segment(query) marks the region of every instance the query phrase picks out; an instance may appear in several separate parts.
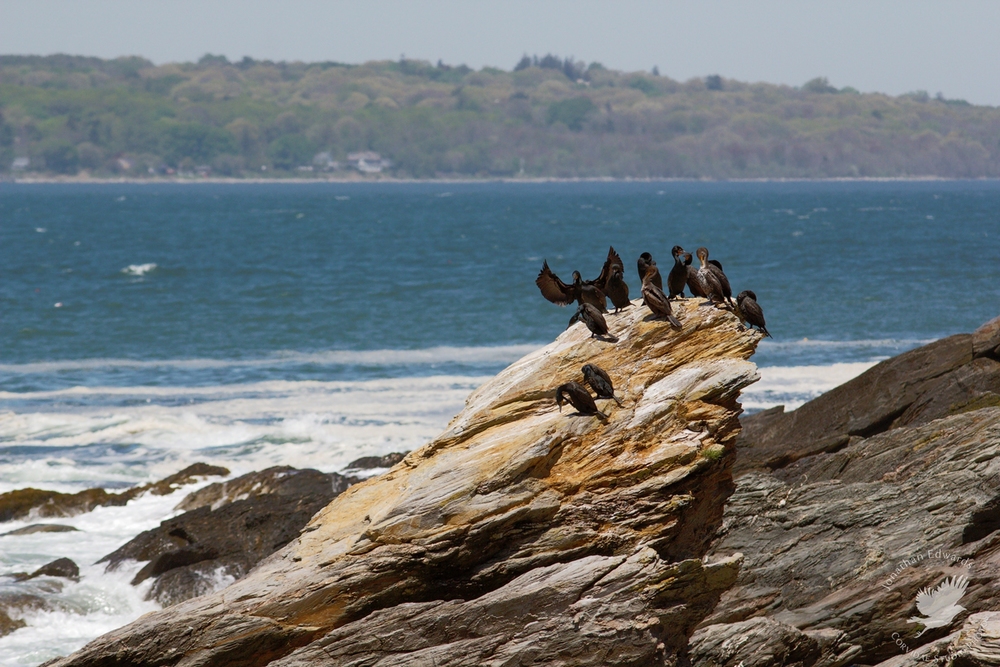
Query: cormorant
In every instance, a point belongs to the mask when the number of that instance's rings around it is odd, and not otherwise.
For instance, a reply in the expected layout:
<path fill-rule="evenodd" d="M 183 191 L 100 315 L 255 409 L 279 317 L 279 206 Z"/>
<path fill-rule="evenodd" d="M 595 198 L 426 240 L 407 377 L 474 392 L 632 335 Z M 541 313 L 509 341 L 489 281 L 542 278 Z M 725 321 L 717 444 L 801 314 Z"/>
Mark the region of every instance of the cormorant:
<path fill-rule="evenodd" d="M 567 328 L 578 321 L 582 321 L 591 332 L 592 337 L 609 336 L 609 330 L 605 319 L 598 309 L 590 304 L 586 303 L 581 303 L 578 307 L 577 311 L 570 320 Z"/>
<path fill-rule="evenodd" d="M 585 380 L 597 395 L 597 398 L 606 399 L 612 399 L 621 407 L 622 403 L 614 394 L 614 389 L 612 381 L 607 372 L 595 365 L 591 364 L 587 364 L 581 368 Z"/>
<path fill-rule="evenodd" d="M 676 297 L 684 298 L 684 290 L 688 276 L 687 267 L 684 262 L 685 258 L 688 254 L 684 251 L 682 247 L 675 245 L 671 251 L 674 261 L 674 265 L 671 269 L 668 275 L 667 282 L 669 293 L 668 298 L 672 300 Z"/>
<path fill-rule="evenodd" d="M 607 280 L 605 286 L 605 294 L 611 301 L 615 307 L 616 313 L 622 309 L 631 305 L 628 286 L 623 279 L 623 266 L 616 265 L 611 268 L 611 274 Z"/>
<path fill-rule="evenodd" d="M 556 401 L 560 411 L 564 402 L 568 402 L 573 407 L 581 414 L 586 415 L 594 415 L 606 420 L 608 416 L 599 410 L 593 398 L 585 387 L 576 382 L 569 382 L 559 386 L 556 390 Z"/>
<path fill-rule="evenodd" d="M 604 290 L 608 279 L 609 279 L 615 266 L 619 267 L 624 273 L 624 267 L 621 259 L 617 252 L 614 250 L 613 246 L 609 246 L 609 251 L 601 272 L 597 279 L 590 281 L 583 281 L 587 284 L 592 284 L 600 289 Z"/>
<path fill-rule="evenodd" d="M 699 248 L 698 252 L 704 249 L 707 263 L 706 267 L 717 277 L 722 288 L 722 294 L 731 306 L 734 305 L 732 299 L 732 291 L 730 283 L 723 270 L 722 264 L 717 260 L 711 259 L 707 259 L 708 255 L 708 249 L 706 248 Z"/>
<path fill-rule="evenodd" d="M 672 325 L 677 328 L 681 328 L 682 326 L 679 320 L 673 316 L 670 302 L 661 289 L 655 285 L 655 278 L 659 276 L 659 269 L 654 265 L 647 270 L 642 287 L 642 293 L 646 304 L 656 317 L 663 317 L 669 320 Z"/>
<path fill-rule="evenodd" d="M 648 268 L 652 266 L 656 266 L 656 263 L 649 252 L 642 253 L 637 261 L 637 269 L 640 281 L 644 281 Z M 662 279 L 657 272 L 655 284 L 662 290 Z"/>
<path fill-rule="evenodd" d="M 535 281 L 543 296 L 548 300 L 560 306 L 565 306 L 574 302 L 589 303 L 596 307 L 602 312 L 607 312 L 605 295 L 595 281 L 583 281 L 579 271 L 573 271 L 573 284 L 565 284 L 547 265 L 547 261 L 543 261 L 543 266 Z"/>
<path fill-rule="evenodd" d="M 684 263 L 687 274 L 687 285 L 693 296 L 697 297 L 708 298 L 704 290 L 699 277 L 697 269 L 692 266 L 693 258 L 692 253 L 684 252 Z"/>
<path fill-rule="evenodd" d="M 606 296 L 602 289 L 595 285 L 583 282 L 579 284 L 579 300 L 581 304 L 587 304 L 595 307 L 601 313 L 607 313 L 606 302 Z M 580 282 L 580 274 L 574 271 L 574 277 L 575 283 Z"/>
<path fill-rule="evenodd" d="M 762 310 L 756 301 L 756 296 L 754 292 L 749 290 L 745 290 L 738 294 L 736 301 L 738 310 L 742 319 L 752 326 L 757 326 L 767 337 L 771 337 L 766 328 L 764 316 Z"/>
<path fill-rule="evenodd" d="M 696 252 L 701 264 L 701 268 L 696 271 L 696 278 L 700 288 L 712 304 L 719 303 L 725 303 L 725 298 L 721 282 L 715 272 L 716 268 L 707 262 L 708 254 L 708 250 L 704 247 L 700 247 Z"/>

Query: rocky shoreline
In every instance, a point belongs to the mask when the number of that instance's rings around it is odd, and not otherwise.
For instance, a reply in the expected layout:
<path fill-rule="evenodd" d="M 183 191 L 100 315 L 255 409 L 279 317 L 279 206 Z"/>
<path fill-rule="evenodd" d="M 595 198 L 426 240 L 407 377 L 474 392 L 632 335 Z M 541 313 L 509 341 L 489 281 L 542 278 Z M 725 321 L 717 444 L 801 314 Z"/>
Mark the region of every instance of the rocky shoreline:
<path fill-rule="evenodd" d="M 758 377 L 750 358 L 761 335 L 743 330 L 732 315 L 689 302 L 679 305 L 680 332 L 635 307 L 608 319 L 618 344 L 591 339 L 579 324 L 475 391 L 442 435 L 415 452 L 356 464 L 391 469 L 371 479 L 276 467 L 203 487 L 178 506 L 185 511 L 103 558 L 111 569 L 130 559 L 146 563 L 133 582 L 155 579 L 149 594 L 165 607 L 46 665 L 273 665 L 662 665 L 838 667 L 852 665 L 1000 665 L 1000 484 L 1000 319 L 895 357 L 789 413 L 777 408 L 740 419 L 739 391 Z M 576 379 L 585 363 L 598 363 L 615 378 L 624 407 L 612 405 L 608 422 L 556 409 L 551 392 L 559 382 Z M 950 576 L 968 577 L 959 613 L 923 633 L 915 598 Z M 73 510 L 65 498 L 34 494 L 29 511 L 87 511 L 98 494 L 83 492 Z M 202 472 L 184 472 L 133 494 L 172 488 Z M 0 614 L 0 632 L 16 630 L 17 621 Z M 38 577 L 51 579 L 72 571 L 55 569 Z M 26 494 L 10 501 L 24 512 Z M 235 582 L 218 591 L 219 576 Z"/>

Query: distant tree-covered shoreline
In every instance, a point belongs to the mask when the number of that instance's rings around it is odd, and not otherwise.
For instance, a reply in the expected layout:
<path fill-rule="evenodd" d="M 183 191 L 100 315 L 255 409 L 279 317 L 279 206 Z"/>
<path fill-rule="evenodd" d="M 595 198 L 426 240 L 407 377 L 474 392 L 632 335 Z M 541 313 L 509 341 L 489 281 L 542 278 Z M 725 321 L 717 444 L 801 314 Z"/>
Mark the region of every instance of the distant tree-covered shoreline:
<path fill-rule="evenodd" d="M 143 178 L 175 174 L 278 178 L 384 174 L 397 178 L 583 177 L 654 178 L 1000 177 L 1000 110 L 918 92 L 896 97 L 835 88 L 821 77 L 797 87 L 733 81 L 717 75 L 680 82 L 654 72 L 621 72 L 567 58 L 524 56 L 510 72 L 404 59 L 360 64 L 238 61 L 207 55 L 197 62 L 157 66 L 139 57 L 112 59 L 60 56 L 0 56 L 0 176 L 56 174 Z"/>

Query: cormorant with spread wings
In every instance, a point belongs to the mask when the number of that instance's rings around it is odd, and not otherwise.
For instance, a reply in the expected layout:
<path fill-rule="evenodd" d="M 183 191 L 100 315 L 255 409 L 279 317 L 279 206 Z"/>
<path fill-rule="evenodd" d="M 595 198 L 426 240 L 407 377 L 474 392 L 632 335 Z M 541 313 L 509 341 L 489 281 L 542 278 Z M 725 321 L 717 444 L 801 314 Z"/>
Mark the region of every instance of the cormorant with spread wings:
<path fill-rule="evenodd" d="M 548 300 L 560 306 L 564 306 L 577 302 L 582 304 L 587 303 L 596 307 L 602 312 L 607 312 L 605 290 L 608 282 L 612 275 L 612 267 L 617 266 L 623 268 L 621 260 L 614 248 L 610 247 L 607 259 L 604 264 L 601 273 L 595 280 L 583 281 L 579 271 L 573 271 L 573 282 L 569 284 L 564 283 L 548 266 L 547 261 L 543 261 L 543 266 L 535 281 L 543 296 Z"/>

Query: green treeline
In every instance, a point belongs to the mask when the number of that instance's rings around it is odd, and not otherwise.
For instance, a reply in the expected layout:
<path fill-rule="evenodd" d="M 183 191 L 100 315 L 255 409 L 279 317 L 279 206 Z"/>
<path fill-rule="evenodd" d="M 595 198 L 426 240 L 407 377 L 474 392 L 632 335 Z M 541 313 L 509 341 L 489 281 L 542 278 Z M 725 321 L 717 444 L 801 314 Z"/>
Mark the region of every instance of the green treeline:
<path fill-rule="evenodd" d="M 275 62 L 205 56 L 198 62 L 157 66 L 139 57 L 107 59 L 61 56 L 0 56 L 0 174 L 78 174 L 139 177 L 171 173 L 269 177 L 357 173 L 358 151 L 379 152 L 383 172 L 398 177 L 795 177 L 1000 176 L 1000 109 L 916 93 L 896 97 L 836 89 L 820 78 L 799 87 L 744 83 L 715 76 L 681 82 L 654 73 L 616 71 L 554 56 L 523 58 L 511 72 L 406 60 L 361 64 Z"/>

